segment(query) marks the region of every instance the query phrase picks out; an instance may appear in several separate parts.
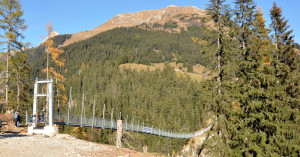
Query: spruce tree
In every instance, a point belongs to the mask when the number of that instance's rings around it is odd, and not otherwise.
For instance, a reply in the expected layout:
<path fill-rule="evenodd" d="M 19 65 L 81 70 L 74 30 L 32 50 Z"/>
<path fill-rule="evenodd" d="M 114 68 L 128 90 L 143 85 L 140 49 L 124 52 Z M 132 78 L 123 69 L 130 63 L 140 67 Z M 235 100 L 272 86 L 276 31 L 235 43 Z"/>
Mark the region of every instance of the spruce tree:
<path fill-rule="evenodd" d="M 295 53 L 294 48 L 292 30 L 289 30 L 288 20 L 283 17 L 281 8 L 277 7 L 275 2 L 270 12 L 272 22 L 270 26 L 271 26 L 273 32 L 274 42 L 276 47 L 275 51 L 275 59 L 273 65 L 276 70 L 276 86 L 277 90 L 276 94 L 278 113 L 276 117 L 278 124 L 278 136 L 274 142 L 274 146 L 275 145 L 282 148 L 277 150 L 277 153 L 283 156 L 289 156 L 298 155 L 299 157 L 300 152 L 299 131 L 294 131 L 300 129 L 299 122 L 300 95 L 299 82 L 300 78 L 299 67 L 299 56 Z"/>
<path fill-rule="evenodd" d="M 13 85 L 10 91 L 10 98 L 13 100 L 17 100 L 11 102 L 11 106 L 19 110 L 25 111 L 25 109 L 29 106 L 28 102 L 30 98 L 28 97 L 29 89 L 28 84 L 24 84 L 25 81 L 28 81 L 29 75 L 29 66 L 26 62 L 26 60 L 28 56 L 24 53 L 20 51 L 17 51 L 14 56 L 11 57 L 10 62 L 10 71 L 9 81 L 11 82 L 15 82 L 16 88 Z"/>
<path fill-rule="evenodd" d="M 213 137 L 212 143 L 219 143 L 211 148 L 215 153 L 216 155 L 225 156 L 232 154 L 232 152 L 229 144 L 232 134 L 232 126 L 230 118 L 232 113 L 231 110 L 231 103 L 233 100 L 234 90 L 234 79 L 236 76 L 236 55 L 238 43 L 232 38 L 231 33 L 232 24 L 231 17 L 231 11 L 229 5 L 225 4 L 225 0 L 210 0 L 210 4 L 209 4 L 207 9 L 212 21 L 214 21 L 216 30 L 214 34 L 215 34 L 215 41 L 217 44 L 216 50 L 215 50 L 218 62 L 218 68 L 216 80 L 213 80 L 213 84 L 217 87 L 213 104 L 213 111 L 215 112 L 217 119 L 217 125 L 216 129 L 218 136 Z"/>
<path fill-rule="evenodd" d="M 238 33 L 238 38 L 240 42 L 241 46 L 241 48 L 245 51 L 245 50 L 247 46 L 252 32 L 252 28 L 253 24 L 251 23 L 254 21 L 253 17 L 254 19 L 255 10 L 256 6 L 253 0 L 235 0 L 235 8 L 234 12 L 236 16 L 235 17 L 235 21 L 240 27 L 241 28 L 236 30 L 238 30 L 237 35 Z M 247 52 L 243 52 L 245 53 Z"/>
<path fill-rule="evenodd" d="M 275 80 L 275 70 L 271 63 L 272 59 L 272 44 L 268 35 L 269 30 L 265 26 L 265 21 L 260 7 L 254 17 L 252 32 L 247 47 L 247 53 L 244 54 L 240 63 L 240 70 L 238 74 L 239 81 L 238 82 L 238 88 L 240 93 L 238 96 L 238 103 L 233 106 L 237 116 L 240 121 L 236 123 L 237 128 L 236 132 L 236 136 L 233 137 L 233 143 L 232 147 L 237 155 L 248 156 L 259 156 L 268 152 L 271 154 L 275 152 L 270 143 L 276 134 L 276 122 L 271 117 L 276 115 L 276 100 L 274 94 L 276 91 Z"/>
<path fill-rule="evenodd" d="M 21 41 L 20 43 L 20 38 L 23 38 L 21 31 L 23 31 L 27 28 L 25 24 L 24 25 L 25 21 L 22 17 L 24 13 L 22 9 L 21 10 L 21 5 L 19 0 L 1 0 L 0 3 L 0 26 L 4 33 L 4 34 L 0 36 L 6 40 L 4 43 L 6 46 L 6 52 L 7 50 L 6 59 L 6 81 L 5 79 L 6 85 L 6 96 L 5 104 L 6 102 L 6 107 L 8 107 L 8 88 L 9 66 L 9 58 L 11 54 L 11 52 L 17 49 L 21 49 L 24 45 Z"/>

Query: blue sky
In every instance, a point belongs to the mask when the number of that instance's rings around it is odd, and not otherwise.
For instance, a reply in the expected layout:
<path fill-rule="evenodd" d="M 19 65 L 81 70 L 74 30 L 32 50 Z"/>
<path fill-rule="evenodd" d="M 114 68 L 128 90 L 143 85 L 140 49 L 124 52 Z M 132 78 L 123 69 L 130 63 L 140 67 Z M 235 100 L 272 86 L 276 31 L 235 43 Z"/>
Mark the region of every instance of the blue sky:
<path fill-rule="evenodd" d="M 51 19 L 54 30 L 61 34 L 70 33 L 76 33 L 82 31 L 90 30 L 104 23 L 118 14 L 127 12 L 131 13 L 145 10 L 149 10 L 165 8 L 169 5 L 186 6 L 195 6 L 204 10 L 209 0 L 148 0 L 146 1 L 140 0 L 77 0 L 25 0 L 21 1 L 24 12 L 24 18 L 29 28 L 24 33 L 26 42 L 31 42 L 32 46 L 37 46 L 44 39 L 40 37 L 47 35 L 45 26 Z M 295 39 L 296 42 L 300 43 L 300 31 L 299 24 L 300 26 L 299 13 L 300 0 L 253 0 L 257 3 L 257 5 L 262 7 L 267 24 L 269 27 L 269 11 L 273 5 L 274 1 L 283 9 L 283 15 L 289 20 L 289 24 L 294 31 Z M 228 3 L 229 3 L 234 0 L 229 0 Z"/>

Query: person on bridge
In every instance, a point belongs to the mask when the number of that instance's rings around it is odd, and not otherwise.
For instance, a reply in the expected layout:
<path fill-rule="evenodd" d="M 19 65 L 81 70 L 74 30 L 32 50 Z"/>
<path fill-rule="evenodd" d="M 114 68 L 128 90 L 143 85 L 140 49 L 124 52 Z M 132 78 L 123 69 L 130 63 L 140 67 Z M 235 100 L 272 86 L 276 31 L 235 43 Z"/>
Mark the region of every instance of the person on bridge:
<path fill-rule="evenodd" d="M 20 116 L 18 111 L 17 109 L 14 116 L 15 122 L 15 127 L 18 127 L 20 123 Z"/>
<path fill-rule="evenodd" d="M 1 133 L 2 123 L 1 118 L 0 120 L 0 131 Z"/>

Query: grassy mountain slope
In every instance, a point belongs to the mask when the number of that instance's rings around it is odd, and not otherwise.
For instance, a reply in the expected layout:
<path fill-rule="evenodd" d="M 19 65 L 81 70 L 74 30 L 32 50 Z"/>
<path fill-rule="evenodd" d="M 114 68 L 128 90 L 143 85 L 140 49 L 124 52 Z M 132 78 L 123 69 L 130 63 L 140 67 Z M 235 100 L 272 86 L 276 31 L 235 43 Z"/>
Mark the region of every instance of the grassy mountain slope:
<path fill-rule="evenodd" d="M 66 46 L 75 42 L 81 41 L 87 39 L 96 35 L 103 32 L 116 28 L 125 27 L 131 27 L 141 25 L 145 26 L 146 25 L 153 25 L 157 28 L 164 25 L 164 28 L 173 28 L 174 31 L 178 31 L 182 28 L 186 28 L 192 25 L 203 25 L 206 17 L 206 11 L 192 6 L 187 6 L 183 7 L 170 5 L 166 8 L 154 10 L 146 10 L 134 13 L 129 13 L 119 14 L 105 23 L 91 30 L 87 31 L 83 31 L 75 34 L 68 40 L 63 45 Z M 206 24 L 211 24 L 210 22 Z M 172 29 L 168 29 L 169 31 Z"/>

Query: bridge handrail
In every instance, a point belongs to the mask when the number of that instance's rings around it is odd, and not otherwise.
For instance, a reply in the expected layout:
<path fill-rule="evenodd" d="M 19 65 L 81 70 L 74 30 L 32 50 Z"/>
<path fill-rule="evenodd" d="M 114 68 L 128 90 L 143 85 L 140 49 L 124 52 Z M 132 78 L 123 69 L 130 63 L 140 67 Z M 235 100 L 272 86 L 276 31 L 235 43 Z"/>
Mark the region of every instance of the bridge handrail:
<path fill-rule="evenodd" d="M 69 116 L 69 122 L 68 119 L 68 115 L 64 114 L 60 114 L 60 122 L 55 119 L 59 119 L 57 114 L 54 117 L 55 121 L 54 123 L 66 125 L 81 126 L 87 127 L 91 127 L 107 129 L 117 129 L 117 121 L 111 119 L 109 120 L 101 118 L 94 118 L 94 123 L 92 123 L 93 119 L 92 117 L 82 117 L 82 124 L 81 121 L 81 116 L 77 115 L 73 115 L 73 114 Z M 213 122 L 207 127 L 199 131 L 187 133 L 177 132 L 167 131 L 152 127 L 146 126 L 142 126 L 141 124 L 137 125 L 136 124 L 128 123 L 122 126 L 123 130 L 137 132 L 150 134 L 160 136 L 174 138 L 191 138 L 197 136 L 199 136 L 211 129 L 212 125 L 213 127 Z M 94 124 L 94 126 L 91 125 Z"/>

